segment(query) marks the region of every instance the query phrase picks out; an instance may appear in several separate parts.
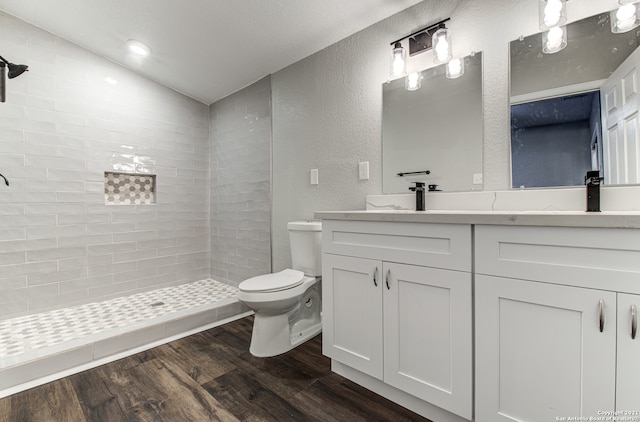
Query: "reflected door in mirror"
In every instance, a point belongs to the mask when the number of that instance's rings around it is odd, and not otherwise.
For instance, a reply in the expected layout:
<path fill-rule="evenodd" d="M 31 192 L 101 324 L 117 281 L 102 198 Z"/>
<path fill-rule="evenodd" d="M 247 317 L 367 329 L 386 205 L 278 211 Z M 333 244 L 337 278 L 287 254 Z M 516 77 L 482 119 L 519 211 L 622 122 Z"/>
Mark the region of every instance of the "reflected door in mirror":
<path fill-rule="evenodd" d="M 640 63 L 640 50 L 635 50 L 604 84 L 602 90 L 602 96 L 605 107 L 603 119 L 605 130 L 604 142 L 605 180 L 609 184 L 635 184 L 640 183 L 640 132 L 638 116 L 638 67 Z"/>
<path fill-rule="evenodd" d="M 638 152 L 637 78 L 626 63 L 638 60 L 627 58 L 635 54 L 640 41 L 640 31 L 635 30 L 624 33 L 611 32 L 610 13 L 606 12 L 566 25 L 568 44 L 564 50 L 551 54 L 542 54 L 542 34 L 538 33 L 511 42 L 510 66 L 512 126 L 511 158 L 512 188 L 583 185 L 586 170 L 599 170 L 606 184 L 640 183 Z M 581 95 L 596 91 L 601 107 L 594 102 L 588 119 L 584 117 L 584 102 L 590 102 Z M 539 124 L 522 126 L 523 121 L 550 119 L 545 125 Z M 580 125 L 576 117 L 571 123 L 567 120 L 569 115 L 583 113 Z M 533 141 L 535 133 L 541 134 L 541 140 Z M 557 122 L 550 121 L 555 115 Z M 524 115 L 528 109 L 532 114 Z"/>

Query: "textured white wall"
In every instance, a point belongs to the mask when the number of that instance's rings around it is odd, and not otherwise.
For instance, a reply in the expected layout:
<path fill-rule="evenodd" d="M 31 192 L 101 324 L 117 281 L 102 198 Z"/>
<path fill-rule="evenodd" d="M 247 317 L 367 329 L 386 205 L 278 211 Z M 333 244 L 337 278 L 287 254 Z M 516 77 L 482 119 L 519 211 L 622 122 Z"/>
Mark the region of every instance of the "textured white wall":
<path fill-rule="evenodd" d="M 509 42 L 521 36 L 539 32 L 537 0 L 427 0 L 372 26 L 272 75 L 273 117 L 273 271 L 290 266 L 289 246 L 286 221 L 312 218 L 314 210 L 349 209 L 364 209 L 365 194 L 381 193 L 381 134 L 382 84 L 389 76 L 390 42 L 437 21 L 451 17 L 448 26 L 451 30 L 454 56 L 463 56 L 475 51 L 483 51 L 484 127 L 484 190 L 508 189 L 510 183 L 509 172 Z M 617 7 L 617 0 L 574 0 L 567 3 L 569 19 L 573 21 Z M 408 60 L 408 71 L 432 67 L 429 52 Z M 371 180 L 358 181 L 357 162 L 370 161 Z M 310 186 L 308 177 L 310 168 L 319 168 L 320 186 Z"/>
<path fill-rule="evenodd" d="M 270 78 L 267 77 L 211 105 L 210 110 L 211 170 L 211 271 L 214 279 L 234 285 L 250 277 L 271 272 L 270 230 L 271 226 L 271 101 Z"/>
<path fill-rule="evenodd" d="M 0 318 L 101 299 L 209 277 L 209 178 L 208 107 L 112 63 L 40 29 L 0 12 L 0 27 L 2 31 L 2 55 L 13 62 L 29 64 L 31 71 L 7 83 L 7 102 L 0 105 L 0 172 L 10 179 L 11 187 L 0 185 Z M 104 206 L 103 172 L 114 170 L 145 171 L 157 174 L 157 205 Z M 104 81 L 107 75 L 119 81 L 115 87 Z"/>

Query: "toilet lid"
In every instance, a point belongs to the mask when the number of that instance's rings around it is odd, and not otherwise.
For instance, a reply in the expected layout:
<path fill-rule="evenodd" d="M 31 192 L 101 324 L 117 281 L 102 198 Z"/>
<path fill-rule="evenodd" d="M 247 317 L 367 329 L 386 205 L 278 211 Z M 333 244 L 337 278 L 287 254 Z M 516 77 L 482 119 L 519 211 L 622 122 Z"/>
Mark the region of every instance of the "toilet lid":
<path fill-rule="evenodd" d="M 240 283 L 239 289 L 245 292 L 270 292 L 284 290 L 295 287 L 301 284 L 305 273 L 301 271 L 290 269 L 286 269 L 277 273 L 263 275 L 250 278 Z"/>

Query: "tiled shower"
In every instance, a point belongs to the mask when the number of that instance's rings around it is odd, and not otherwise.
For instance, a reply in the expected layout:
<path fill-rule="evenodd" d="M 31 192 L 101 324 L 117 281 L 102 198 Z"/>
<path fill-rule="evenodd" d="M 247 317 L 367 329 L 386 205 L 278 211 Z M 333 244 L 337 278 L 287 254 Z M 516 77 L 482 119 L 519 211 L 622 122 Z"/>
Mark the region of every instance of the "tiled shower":
<path fill-rule="evenodd" d="M 210 112 L 211 121 L 211 270 L 213 278 L 236 286 L 242 281 L 250 277 L 271 272 L 271 90 L 270 77 L 266 77 L 230 96 L 212 104 Z"/>
<path fill-rule="evenodd" d="M 123 298 L 166 289 L 170 298 L 185 285 L 198 286 L 216 301 L 221 291 L 233 296 L 237 284 L 245 278 L 270 271 L 270 84 L 269 77 L 210 107 L 136 74 L 69 42 L 0 11 L 0 25 L 3 29 L 2 56 L 30 65 L 28 73 L 7 83 L 7 102 L 0 105 L 0 172 L 10 180 L 10 187 L 0 186 L 0 322 L 41 313 L 82 309 L 92 303 L 117 303 Z M 149 293 L 140 316 L 149 310 L 148 306 L 163 301 Z M 189 298 L 184 301 L 201 307 Z"/>
<path fill-rule="evenodd" d="M 2 220 L 0 235 L 0 319 L 81 303 L 107 299 L 143 290 L 209 278 L 209 168 L 208 107 L 99 57 L 90 52 L 6 14 L 0 14 L 0 24 L 3 28 L 3 55 L 30 66 L 30 72 L 7 83 L 7 102 L 0 106 L 0 170 L 12 183 L 0 192 Z M 156 204 L 105 206 L 105 172 L 124 172 L 156 175 Z M 106 81 L 107 77 L 118 82 L 114 85 Z"/>

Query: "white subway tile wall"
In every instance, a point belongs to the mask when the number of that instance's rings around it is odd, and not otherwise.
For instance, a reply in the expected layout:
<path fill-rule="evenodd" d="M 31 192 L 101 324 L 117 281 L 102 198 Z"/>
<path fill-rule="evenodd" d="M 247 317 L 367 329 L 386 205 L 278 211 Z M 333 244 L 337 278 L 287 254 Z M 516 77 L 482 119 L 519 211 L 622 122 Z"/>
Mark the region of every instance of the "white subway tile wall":
<path fill-rule="evenodd" d="M 0 172 L 10 180 L 11 186 L 0 185 L 0 319 L 107 299 L 210 277 L 210 240 L 209 107 L 147 79 L 60 38 L 0 11 L 0 26 L 2 30 L 2 55 L 11 62 L 29 64 L 29 72 L 7 82 L 7 102 L 0 105 Z M 104 171 L 157 174 L 156 205 L 106 206 L 104 202 Z M 116 85 L 106 82 L 107 76 L 118 81 Z"/>
<path fill-rule="evenodd" d="M 266 77 L 246 88 L 210 106 L 211 168 L 212 177 L 211 194 L 211 269 L 213 278 L 236 286 L 246 278 L 271 272 L 271 102 L 270 77 Z"/>

